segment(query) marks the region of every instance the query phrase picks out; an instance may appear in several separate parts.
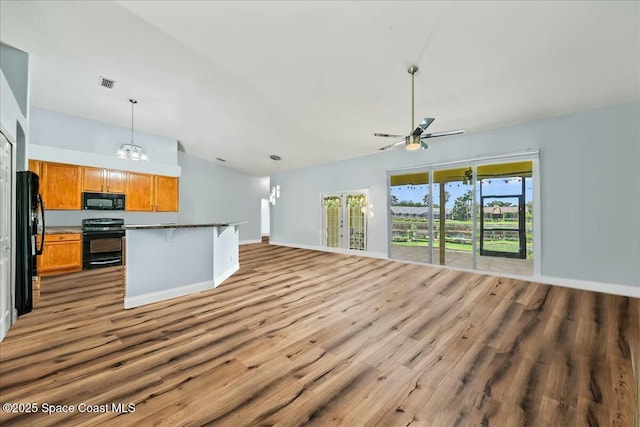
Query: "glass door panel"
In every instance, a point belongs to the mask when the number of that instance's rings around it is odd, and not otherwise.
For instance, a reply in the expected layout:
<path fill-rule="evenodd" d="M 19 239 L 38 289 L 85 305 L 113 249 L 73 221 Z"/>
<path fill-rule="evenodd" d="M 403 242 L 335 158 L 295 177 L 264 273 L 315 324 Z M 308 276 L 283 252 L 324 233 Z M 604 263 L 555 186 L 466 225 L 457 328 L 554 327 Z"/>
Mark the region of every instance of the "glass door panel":
<path fill-rule="evenodd" d="M 431 263 L 429 240 L 429 174 L 425 172 L 400 175 L 394 175 L 390 177 L 391 250 L 390 257 L 395 259 L 426 263 Z"/>
<path fill-rule="evenodd" d="M 524 213 L 524 200 L 522 196 L 481 196 L 481 203 L 483 214 L 480 220 L 479 252 L 483 256 L 500 256 L 510 258 L 526 259 L 526 240 L 524 230 L 521 212 Z"/>
<path fill-rule="evenodd" d="M 533 275 L 533 244 L 532 213 L 533 197 L 532 161 L 523 161 L 514 163 L 482 165 L 477 167 L 477 195 L 480 208 L 478 218 L 478 249 L 477 268 L 481 270 L 526 275 Z"/>
<path fill-rule="evenodd" d="M 473 171 L 470 166 L 434 171 L 433 197 L 434 201 L 434 263 L 461 268 L 473 268 L 473 232 L 474 228 L 473 213 Z"/>
<path fill-rule="evenodd" d="M 366 219 L 367 207 L 365 194 L 352 194 L 346 196 L 346 205 L 348 208 L 348 212 L 349 240 L 348 245 L 349 249 L 360 250 L 366 250 Z"/>
<path fill-rule="evenodd" d="M 334 247 L 336 248 L 340 246 L 340 237 L 342 233 L 341 230 L 342 226 L 340 216 L 341 202 L 341 198 L 336 196 L 327 196 L 323 198 L 323 203 L 325 222 L 325 245 L 328 247 Z"/>

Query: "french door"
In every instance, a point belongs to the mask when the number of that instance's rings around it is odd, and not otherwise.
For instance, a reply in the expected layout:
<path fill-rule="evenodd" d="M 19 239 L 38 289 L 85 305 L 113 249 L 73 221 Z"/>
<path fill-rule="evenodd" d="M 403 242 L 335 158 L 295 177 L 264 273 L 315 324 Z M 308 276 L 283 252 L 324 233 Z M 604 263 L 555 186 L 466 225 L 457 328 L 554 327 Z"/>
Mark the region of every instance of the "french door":
<path fill-rule="evenodd" d="M 322 244 L 327 247 L 357 250 L 366 250 L 367 224 L 368 209 L 366 192 L 343 192 L 341 193 L 326 193 L 321 195 L 322 223 Z"/>

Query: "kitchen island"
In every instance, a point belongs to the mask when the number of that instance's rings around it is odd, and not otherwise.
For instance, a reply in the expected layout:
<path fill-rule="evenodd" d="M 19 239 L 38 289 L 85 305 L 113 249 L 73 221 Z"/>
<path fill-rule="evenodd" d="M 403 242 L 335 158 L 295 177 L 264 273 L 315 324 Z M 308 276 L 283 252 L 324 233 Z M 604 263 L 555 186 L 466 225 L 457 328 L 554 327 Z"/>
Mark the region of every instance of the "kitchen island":
<path fill-rule="evenodd" d="M 186 224 L 125 225 L 125 296 L 124 300 L 125 308 L 131 308 L 209 289 L 216 287 L 239 269 L 239 243 L 238 228 L 241 222 L 231 223 Z"/>

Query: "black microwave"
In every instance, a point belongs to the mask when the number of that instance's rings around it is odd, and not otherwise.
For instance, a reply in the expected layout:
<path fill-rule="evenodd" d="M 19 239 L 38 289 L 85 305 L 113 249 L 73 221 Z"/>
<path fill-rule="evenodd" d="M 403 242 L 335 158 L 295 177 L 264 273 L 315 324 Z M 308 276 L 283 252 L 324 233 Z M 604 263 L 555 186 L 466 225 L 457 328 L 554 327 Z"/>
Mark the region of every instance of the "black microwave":
<path fill-rule="evenodd" d="M 125 194 L 107 193 L 101 193 L 83 192 L 83 209 L 88 210 L 125 210 Z"/>

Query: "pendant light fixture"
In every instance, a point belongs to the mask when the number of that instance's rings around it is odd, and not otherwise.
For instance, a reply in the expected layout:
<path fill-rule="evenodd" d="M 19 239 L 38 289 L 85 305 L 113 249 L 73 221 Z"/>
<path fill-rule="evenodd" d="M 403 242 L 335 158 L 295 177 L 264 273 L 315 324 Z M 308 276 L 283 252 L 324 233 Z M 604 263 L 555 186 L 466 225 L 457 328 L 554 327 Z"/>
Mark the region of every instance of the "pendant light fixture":
<path fill-rule="evenodd" d="M 121 148 L 116 152 L 116 157 L 124 159 L 136 160 L 140 160 L 149 161 L 148 157 L 141 146 L 134 144 L 133 130 L 134 128 L 134 105 L 137 104 L 137 100 L 133 99 L 128 99 L 131 104 L 131 139 L 130 144 L 122 144 Z"/>
<path fill-rule="evenodd" d="M 269 196 L 269 201 L 271 205 L 275 205 L 278 198 L 280 198 L 280 185 L 278 184 L 276 185 L 271 187 L 271 190 Z M 270 154 L 270 159 L 274 160 L 275 161 L 280 161 L 281 157 L 278 155 L 272 154 L 271 156 Z"/>

